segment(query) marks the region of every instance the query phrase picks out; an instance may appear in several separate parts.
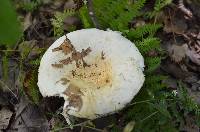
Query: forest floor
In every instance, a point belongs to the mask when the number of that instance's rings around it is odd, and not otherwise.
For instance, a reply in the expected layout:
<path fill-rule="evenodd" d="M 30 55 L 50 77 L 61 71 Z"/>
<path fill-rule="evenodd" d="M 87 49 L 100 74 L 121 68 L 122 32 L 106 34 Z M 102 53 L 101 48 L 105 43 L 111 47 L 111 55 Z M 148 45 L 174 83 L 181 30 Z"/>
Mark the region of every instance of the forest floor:
<path fill-rule="evenodd" d="M 32 89 L 29 89 L 30 85 L 30 80 L 34 78 L 35 70 L 39 63 L 39 59 L 46 49 L 57 39 L 52 22 L 52 18 L 55 18 L 55 12 L 63 12 L 63 11 L 78 6 L 71 0 L 62 0 L 56 1 L 44 0 L 43 4 L 33 3 L 25 4 L 16 0 L 16 8 L 23 26 L 23 30 L 24 34 L 23 38 L 23 42 L 16 45 L 14 50 L 7 50 L 7 57 L 4 57 L 4 51 L 5 47 L 0 47 L 1 51 L 0 58 L 0 120 L 0 131 L 18 131 L 22 132 L 31 131 L 42 131 L 46 132 L 50 129 L 56 131 L 64 131 L 68 132 L 77 131 L 84 131 L 88 132 L 97 131 L 108 132 L 113 125 L 109 122 L 113 119 L 121 132 L 125 126 L 123 115 L 125 111 L 120 112 L 116 114 L 91 121 L 88 121 L 84 119 L 74 119 L 75 125 L 73 130 L 67 128 L 66 123 L 63 117 L 59 115 L 64 100 L 57 98 L 42 98 L 40 94 Z M 183 82 L 186 87 L 189 96 L 200 106 L 200 9 L 200 4 L 197 4 L 188 0 L 184 7 L 176 8 L 172 4 L 163 10 L 160 16 L 156 19 L 163 24 L 163 28 L 157 32 L 157 36 L 161 39 L 161 46 L 166 52 L 158 71 L 164 75 L 168 75 L 168 79 L 164 81 L 168 88 L 177 92 L 177 81 Z M 65 33 L 83 28 L 82 22 L 78 16 L 75 15 L 64 18 L 62 30 L 63 29 Z M 199 128 L 194 122 L 193 118 L 188 116 L 185 120 L 185 124 L 179 131 L 198 132 Z M 140 24 L 146 20 L 139 19 L 132 21 L 138 24 Z"/>

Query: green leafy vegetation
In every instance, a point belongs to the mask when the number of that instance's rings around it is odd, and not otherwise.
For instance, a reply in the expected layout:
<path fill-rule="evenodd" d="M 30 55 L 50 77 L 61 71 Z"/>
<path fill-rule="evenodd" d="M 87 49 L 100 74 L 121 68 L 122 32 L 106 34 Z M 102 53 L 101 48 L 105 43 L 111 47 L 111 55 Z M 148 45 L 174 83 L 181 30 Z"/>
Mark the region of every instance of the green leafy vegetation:
<path fill-rule="evenodd" d="M 156 32 L 163 26 L 154 22 L 156 21 L 151 22 L 152 19 L 156 19 L 157 14 L 161 11 L 161 9 L 172 2 L 171 0 L 156 0 L 153 10 L 143 14 L 142 10 L 145 6 L 146 0 L 129 1 L 129 0 L 93 0 L 95 14 L 99 23 L 101 28 L 105 29 L 109 28 L 112 30 L 120 31 L 125 36 L 134 42 L 141 52 L 145 59 L 145 71 L 146 79 L 143 87 L 139 93 L 134 99 L 130 107 L 124 111 L 126 119 L 126 121 L 135 121 L 134 131 L 138 132 L 143 131 L 153 132 L 157 131 L 168 132 L 174 132 L 178 131 L 179 124 L 184 120 L 178 120 L 183 117 L 184 117 L 185 113 L 191 113 L 193 110 L 197 114 L 193 115 L 199 117 L 199 108 L 196 103 L 192 100 L 184 89 L 184 88 L 179 86 L 180 90 L 182 91 L 180 95 L 174 94 L 172 90 L 167 89 L 167 87 L 161 82 L 168 77 L 156 73 L 156 69 L 159 68 L 162 56 L 162 51 L 160 47 L 160 39 L 155 36 Z M 135 19 L 144 17 L 148 16 L 149 22 L 139 26 L 134 27 L 130 26 L 130 22 Z M 86 13 L 86 11 L 81 11 L 81 17 L 84 24 L 85 28 L 91 27 L 93 26 L 88 23 L 92 20 L 86 20 L 89 18 Z M 156 55 L 148 55 L 153 51 Z M 183 112 L 178 112 L 181 110 L 177 107 L 181 107 Z M 117 131 L 115 127 L 112 131 Z"/>
<path fill-rule="evenodd" d="M 33 103 L 38 104 L 41 97 L 38 86 L 37 85 L 37 80 L 38 76 L 37 71 L 38 73 L 37 69 L 35 70 L 33 70 L 27 73 L 25 77 L 24 84 L 24 91 L 29 98 Z"/>
<path fill-rule="evenodd" d="M 83 27 L 85 28 L 89 28 L 93 27 L 92 21 L 90 19 L 88 9 L 86 5 L 82 6 L 79 10 L 79 14 L 81 21 L 82 19 Z"/>
<path fill-rule="evenodd" d="M 41 5 L 42 4 L 42 0 L 34 0 L 28 1 L 30 0 L 25 1 L 21 0 L 23 1 L 19 1 L 19 6 L 24 10 L 28 12 L 32 12 L 38 8 L 40 4 Z"/>
<path fill-rule="evenodd" d="M 36 42 L 34 41 L 23 41 L 19 46 L 20 50 L 21 48 L 20 57 L 20 65 L 19 63 L 20 70 L 19 68 L 21 76 L 24 76 L 21 78 L 21 82 L 23 82 L 22 90 L 23 88 L 22 94 L 26 94 L 32 102 L 32 103 L 37 104 L 39 103 L 41 97 L 38 86 L 37 87 L 38 69 L 40 62 L 41 56 L 34 60 L 28 59 L 31 52 L 37 52 L 39 54 L 43 54 L 45 50 L 46 49 L 40 48 L 36 48 Z M 30 70 L 26 71 L 26 74 L 24 71 L 24 67 L 25 63 L 26 63 L 30 64 L 31 68 Z"/>
<path fill-rule="evenodd" d="M 13 47 L 20 38 L 22 36 L 22 32 L 19 21 L 17 20 L 17 16 L 13 6 L 12 7 L 12 2 L 11 4 L 10 0 L 1 0 L 0 3 L 0 45 L 6 45 L 8 47 Z"/>
<path fill-rule="evenodd" d="M 147 17 L 151 18 L 155 17 L 156 18 L 159 13 L 160 13 L 161 9 L 165 7 L 165 6 L 170 4 L 171 2 L 172 4 L 172 0 L 157 0 L 155 1 L 154 10 L 150 12 L 148 12 L 146 13 Z"/>
<path fill-rule="evenodd" d="M 63 23 L 64 19 L 69 16 L 71 16 L 75 14 L 75 11 L 71 9 L 72 10 L 67 10 L 62 13 L 63 12 L 56 12 L 54 18 L 51 20 L 52 22 L 53 27 L 54 31 L 54 36 L 60 36 L 64 34 Z M 74 30 L 73 28 L 72 30 Z"/>

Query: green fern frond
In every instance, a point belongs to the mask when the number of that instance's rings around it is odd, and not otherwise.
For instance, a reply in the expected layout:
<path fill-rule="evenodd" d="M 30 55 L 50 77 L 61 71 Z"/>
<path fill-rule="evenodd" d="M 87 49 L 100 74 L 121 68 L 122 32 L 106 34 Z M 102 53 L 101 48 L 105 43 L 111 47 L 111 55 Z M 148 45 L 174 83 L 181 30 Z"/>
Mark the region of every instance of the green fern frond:
<path fill-rule="evenodd" d="M 128 1 L 125 2 L 127 2 L 125 8 L 122 10 L 125 10 L 120 12 L 120 13 L 118 12 L 119 15 L 117 19 L 114 19 L 113 23 L 114 22 L 116 21 L 118 23 L 118 27 L 115 30 L 123 31 L 124 29 L 128 29 L 128 23 L 134 18 L 141 15 L 140 11 L 144 5 L 146 1 L 147 0 L 140 0 L 138 1 L 137 1 L 133 3 L 128 4 L 127 5 Z"/>
<path fill-rule="evenodd" d="M 181 82 L 179 82 L 179 86 L 178 89 L 180 94 L 178 96 L 181 101 L 182 104 L 181 105 L 185 108 L 188 113 L 194 111 L 197 116 L 200 116 L 200 108 L 196 102 L 189 96 L 187 91 L 186 89 Z"/>
<path fill-rule="evenodd" d="M 158 29 L 159 29 L 163 26 L 160 24 L 145 24 L 145 25 L 137 27 L 138 28 L 129 30 L 128 34 L 127 34 L 129 38 L 137 39 L 140 38 L 144 38 L 145 35 L 152 36 L 154 36 Z"/>
<path fill-rule="evenodd" d="M 158 12 L 159 11 L 164 7 L 167 5 L 168 5 L 173 1 L 171 0 L 156 0 L 154 7 L 154 10 Z"/>
<path fill-rule="evenodd" d="M 152 50 L 156 50 L 160 49 L 160 40 L 158 38 L 154 37 L 150 37 L 146 38 L 141 41 L 136 41 L 135 43 L 138 48 L 143 55 L 148 52 Z"/>
<path fill-rule="evenodd" d="M 145 64 L 147 68 L 146 71 L 147 73 L 151 73 L 152 72 L 160 66 L 161 61 L 161 57 L 146 57 L 145 60 Z"/>
<path fill-rule="evenodd" d="M 41 97 L 38 86 L 37 85 L 37 81 L 38 73 L 37 75 L 38 71 L 37 70 L 33 70 L 33 71 L 28 72 L 26 76 L 25 75 L 24 84 L 24 91 L 29 98 L 33 103 L 38 104 Z"/>
<path fill-rule="evenodd" d="M 41 58 L 39 58 L 35 60 L 31 60 L 30 63 L 31 65 L 38 66 L 40 65 Z"/>
<path fill-rule="evenodd" d="M 75 14 L 75 10 L 71 9 L 67 10 L 66 9 L 63 13 L 61 12 L 56 12 L 53 19 L 51 19 L 51 24 L 53 25 L 54 31 L 54 36 L 60 36 L 64 34 L 63 26 L 63 22 L 66 17 L 71 16 Z"/>
<path fill-rule="evenodd" d="M 140 0 L 131 4 L 130 1 L 126 0 L 115 0 L 117 1 L 109 0 L 102 0 L 104 1 L 98 0 L 94 0 L 94 7 L 95 13 L 100 23 L 103 27 L 104 28 L 110 28 L 114 30 L 122 31 L 122 32 L 127 29 L 128 29 L 128 23 L 135 17 L 140 15 L 140 10 L 144 5 L 146 1 L 147 0 Z"/>
<path fill-rule="evenodd" d="M 93 27 L 93 25 L 89 17 L 89 14 L 88 9 L 86 5 L 85 5 L 79 9 L 79 15 L 82 22 L 83 23 L 83 27 L 85 28 L 89 28 Z"/>
<path fill-rule="evenodd" d="M 155 1 L 154 10 L 152 12 L 148 12 L 147 11 L 146 16 L 151 19 L 157 15 L 161 10 L 163 8 L 173 2 L 171 1 L 173 0 L 157 0 Z"/>

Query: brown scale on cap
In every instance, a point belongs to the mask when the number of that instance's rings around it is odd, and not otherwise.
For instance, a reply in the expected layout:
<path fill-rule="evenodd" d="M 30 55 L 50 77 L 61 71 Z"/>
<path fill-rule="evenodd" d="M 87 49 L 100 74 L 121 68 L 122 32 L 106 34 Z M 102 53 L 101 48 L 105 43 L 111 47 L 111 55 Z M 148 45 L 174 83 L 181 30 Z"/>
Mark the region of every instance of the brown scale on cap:
<path fill-rule="evenodd" d="M 69 57 L 66 59 L 65 59 L 58 61 L 64 65 L 67 65 L 71 63 L 72 63 L 72 59 Z"/>
<path fill-rule="evenodd" d="M 52 48 L 52 52 L 63 50 L 61 51 L 66 55 L 70 53 L 74 50 L 74 46 L 73 46 L 70 41 L 66 36 L 66 39 L 64 41 L 60 46 L 53 49 Z"/>
<path fill-rule="evenodd" d="M 62 81 L 62 85 L 65 85 L 71 81 L 66 78 L 61 78 L 60 81 Z"/>
<path fill-rule="evenodd" d="M 101 55 L 101 59 L 104 60 L 105 58 L 105 54 L 102 50 Z"/>
<path fill-rule="evenodd" d="M 88 67 L 91 65 L 89 65 L 85 62 L 83 58 L 87 56 L 91 52 L 91 48 L 89 47 L 86 49 L 82 49 L 82 51 L 80 52 L 75 49 L 71 42 L 67 37 L 66 35 L 66 39 L 64 41 L 60 46 L 53 49 L 52 48 L 52 52 L 63 50 L 61 51 L 66 55 L 67 55 L 72 52 L 72 53 L 71 57 L 66 58 L 68 59 L 60 60 L 59 62 L 64 65 L 67 65 L 73 62 L 74 60 L 76 63 L 76 67 L 80 67 L 81 64 L 81 62 L 83 67 L 87 67 L 88 65 Z M 62 68 L 61 66 L 60 68 Z"/>
<path fill-rule="evenodd" d="M 70 107 L 71 106 L 75 108 L 79 108 L 78 109 L 79 112 L 82 107 L 83 103 L 81 96 L 82 95 L 84 94 L 80 91 L 80 88 L 74 85 L 70 84 L 66 90 L 65 90 L 64 94 L 68 96 L 69 98 L 69 105 L 66 107 Z"/>
<path fill-rule="evenodd" d="M 63 64 L 52 64 L 51 63 L 52 67 L 59 68 L 63 68 Z"/>
<path fill-rule="evenodd" d="M 81 52 L 76 51 L 76 50 L 72 52 L 72 61 L 73 59 L 76 63 L 76 66 L 79 67 L 80 67 L 79 61 L 82 61 L 83 67 L 89 66 L 84 60 L 83 58 L 87 56 L 91 51 L 90 47 L 88 47 L 85 51 L 83 48 Z"/>

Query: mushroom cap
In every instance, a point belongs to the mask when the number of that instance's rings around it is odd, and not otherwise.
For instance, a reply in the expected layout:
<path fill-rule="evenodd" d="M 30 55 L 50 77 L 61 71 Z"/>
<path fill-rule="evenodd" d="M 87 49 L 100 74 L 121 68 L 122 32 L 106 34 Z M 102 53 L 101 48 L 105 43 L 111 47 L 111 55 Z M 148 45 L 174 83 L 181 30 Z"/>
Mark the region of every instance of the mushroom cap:
<path fill-rule="evenodd" d="M 128 103 L 129 103 L 138 92 L 142 86 L 145 80 L 143 72 L 144 64 L 144 59 L 134 44 L 123 36 L 118 32 L 109 30 L 105 31 L 93 28 L 94 29 L 85 29 L 79 30 L 69 33 L 65 36 L 63 36 L 56 40 L 48 49 L 43 56 L 40 63 L 38 78 L 38 84 L 40 92 L 44 96 L 57 96 L 64 97 L 65 100 L 64 109 L 70 115 L 83 118 L 94 119 L 100 116 L 115 112 L 123 108 Z M 68 46 L 68 50 L 57 50 L 65 41 L 67 36 L 73 46 L 73 49 L 69 50 L 70 45 Z"/>

